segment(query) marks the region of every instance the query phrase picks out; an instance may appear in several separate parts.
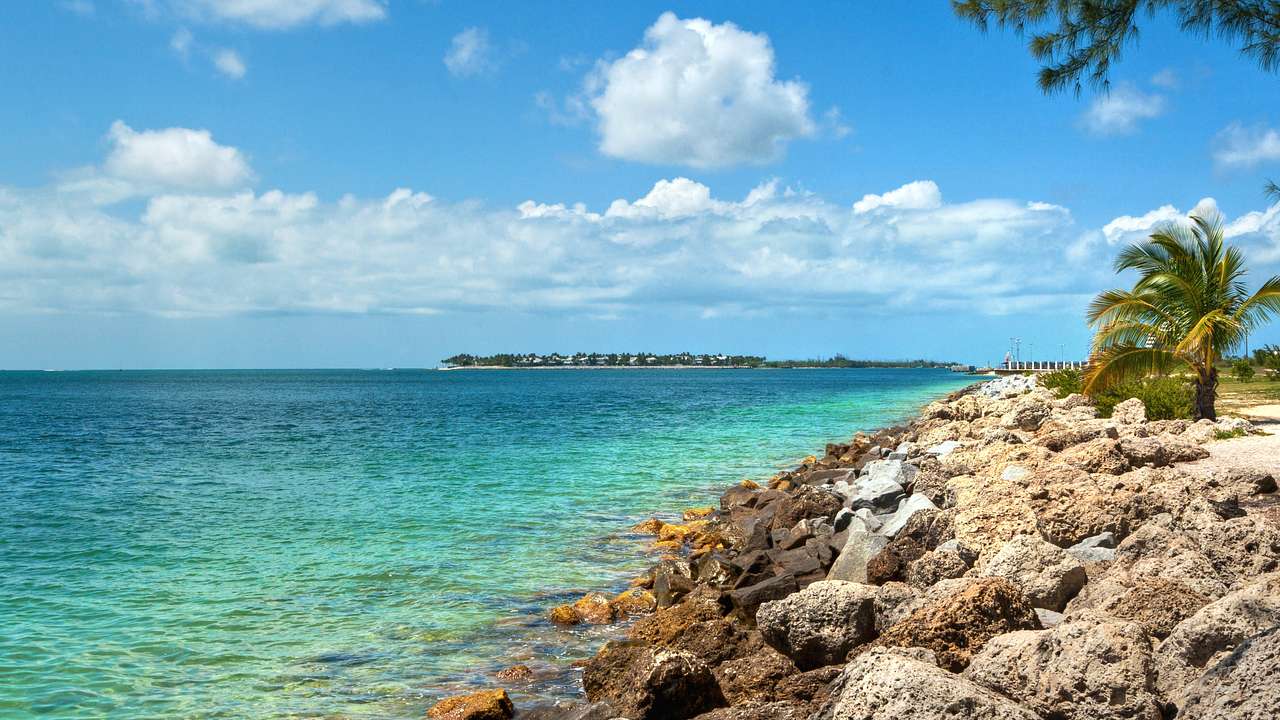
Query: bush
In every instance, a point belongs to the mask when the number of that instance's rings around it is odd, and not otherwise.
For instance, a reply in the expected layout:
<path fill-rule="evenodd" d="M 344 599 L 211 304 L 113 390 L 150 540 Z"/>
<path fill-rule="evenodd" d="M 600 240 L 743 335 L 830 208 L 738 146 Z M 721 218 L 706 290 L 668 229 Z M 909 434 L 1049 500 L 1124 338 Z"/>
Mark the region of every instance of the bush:
<path fill-rule="evenodd" d="M 1083 374 L 1081 370 L 1075 369 L 1062 369 L 1040 375 L 1040 383 L 1043 387 L 1053 390 L 1058 398 L 1064 398 L 1070 394 L 1083 392 Z"/>
<path fill-rule="evenodd" d="M 1179 379 L 1168 377 L 1155 377 L 1143 380 L 1124 383 L 1097 394 L 1093 399 L 1101 417 L 1110 417 L 1115 406 L 1131 397 L 1141 399 L 1146 409 L 1148 420 L 1191 419 L 1194 405 L 1194 394 L 1190 384 Z"/>
<path fill-rule="evenodd" d="M 1255 376 L 1255 371 L 1251 363 L 1246 359 L 1238 359 L 1232 363 L 1232 373 L 1240 382 L 1249 382 Z"/>

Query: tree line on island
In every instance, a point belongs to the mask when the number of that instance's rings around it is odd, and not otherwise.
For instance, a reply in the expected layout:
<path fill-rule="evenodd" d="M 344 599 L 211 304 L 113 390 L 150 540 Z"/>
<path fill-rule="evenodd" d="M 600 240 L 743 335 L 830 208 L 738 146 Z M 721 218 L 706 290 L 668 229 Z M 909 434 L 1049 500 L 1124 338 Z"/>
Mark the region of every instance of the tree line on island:
<path fill-rule="evenodd" d="M 570 354 L 502 353 L 490 355 L 459 354 L 446 358 L 441 362 L 447 367 L 648 367 L 669 367 L 673 366 L 704 367 L 765 368 L 953 368 L 954 363 L 920 359 L 912 360 L 866 360 L 852 359 L 840 354 L 824 359 L 790 360 L 768 360 L 763 356 L 696 353 L 590 353 L 581 352 Z"/>

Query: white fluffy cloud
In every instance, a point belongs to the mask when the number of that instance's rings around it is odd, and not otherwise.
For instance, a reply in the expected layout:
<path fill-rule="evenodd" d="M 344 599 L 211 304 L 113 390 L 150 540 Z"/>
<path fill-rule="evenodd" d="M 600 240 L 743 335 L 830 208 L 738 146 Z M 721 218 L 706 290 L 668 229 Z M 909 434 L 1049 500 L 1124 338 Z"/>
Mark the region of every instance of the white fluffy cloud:
<path fill-rule="evenodd" d="M 261 29 L 287 29 L 308 24 L 331 25 L 346 23 L 365 23 L 383 19 L 387 15 L 383 0 L 173 0 L 180 11 L 197 19 L 212 20 L 242 24 Z"/>
<path fill-rule="evenodd" d="M 1259 126 L 1248 128 L 1237 122 L 1229 125 L 1215 136 L 1213 155 L 1216 165 L 1223 169 L 1240 168 L 1249 168 L 1265 162 L 1280 161 L 1280 133 L 1276 129 Z"/>
<path fill-rule="evenodd" d="M 1206 197 L 1201 199 L 1192 209 L 1185 213 L 1169 203 L 1139 216 L 1126 215 L 1117 217 L 1105 225 L 1102 230 L 1103 235 L 1108 244 L 1114 245 L 1124 242 L 1135 242 L 1146 238 L 1158 226 L 1174 221 L 1183 220 L 1193 215 L 1205 218 L 1211 217 L 1220 213 L 1215 198 Z"/>
<path fill-rule="evenodd" d="M 234 79 L 240 79 L 244 77 L 247 71 L 247 66 L 242 57 L 236 51 L 229 49 L 222 49 L 215 52 L 213 56 L 213 61 L 216 69 L 225 76 Z"/>
<path fill-rule="evenodd" d="M 645 32 L 644 44 L 612 62 L 601 61 L 588 78 L 585 94 L 598 122 L 601 152 L 610 156 L 647 163 L 682 165 L 703 168 L 765 163 L 779 158 L 790 140 L 815 134 L 816 127 L 809 110 L 808 90 L 804 82 L 776 79 L 774 53 L 767 36 L 742 30 L 732 23 L 715 24 L 703 19 L 680 19 L 668 11 Z"/>
<path fill-rule="evenodd" d="M 1116 249 L 1102 239 L 1122 227 L 1127 233 L 1179 212 L 1167 209 L 1120 219 L 1103 230 L 1078 229 L 1068 209 L 1047 203 L 995 198 L 947 204 L 934 182 L 923 180 L 873 195 L 872 210 L 862 210 L 767 180 L 739 199 L 718 198 L 709 186 L 683 176 L 657 182 L 645 194 L 592 210 L 584 205 L 530 200 L 513 209 L 443 201 L 426 193 L 399 188 L 383 197 L 322 200 L 314 193 L 257 192 L 239 187 L 249 172 L 239 152 L 190 129 L 135 131 L 121 124 L 112 129 L 115 144 L 92 182 L 147 185 L 139 206 L 107 206 L 74 182 L 38 189 L 0 188 L 0 312 L 99 312 L 177 316 L 291 312 L 424 314 L 492 310 L 622 317 L 636 311 L 683 311 L 709 318 L 859 308 L 861 312 L 956 311 L 1001 314 L 1047 308 L 1079 308 L 1091 293 L 1113 282 L 1107 260 Z M 1280 259 L 1279 206 L 1235 218 L 1228 233 L 1248 246 L 1251 262 Z M 192 168 L 221 164 L 232 168 L 197 172 Z M 204 181 L 220 175 L 223 190 Z"/>
<path fill-rule="evenodd" d="M 148 189 L 224 189 L 244 186 L 252 180 L 252 171 L 244 155 L 236 148 L 217 144 L 209 131 L 184 128 L 169 128 L 158 130 L 136 131 L 122 121 L 112 123 L 108 136 L 111 147 L 102 169 L 109 178 L 134 184 L 144 191 Z"/>
<path fill-rule="evenodd" d="M 1092 134 L 1103 136 L 1127 134 L 1134 132 L 1141 121 L 1158 117 L 1164 113 L 1166 106 L 1165 98 L 1161 95 L 1144 93 L 1131 85 L 1122 84 L 1114 88 L 1108 93 L 1097 96 L 1092 102 L 1081 118 L 1084 128 Z"/>
<path fill-rule="evenodd" d="M 868 194 L 853 204 L 854 213 L 865 213 L 881 207 L 890 208 L 902 208 L 923 209 L 938 208 L 941 204 L 941 193 L 935 182 L 926 180 L 911 182 L 895 190 L 880 194 Z"/>
<path fill-rule="evenodd" d="M 443 59 L 445 66 L 452 75 L 459 77 L 480 75 L 492 71 L 497 65 L 487 29 L 473 26 L 460 32 L 452 38 L 451 44 Z"/>

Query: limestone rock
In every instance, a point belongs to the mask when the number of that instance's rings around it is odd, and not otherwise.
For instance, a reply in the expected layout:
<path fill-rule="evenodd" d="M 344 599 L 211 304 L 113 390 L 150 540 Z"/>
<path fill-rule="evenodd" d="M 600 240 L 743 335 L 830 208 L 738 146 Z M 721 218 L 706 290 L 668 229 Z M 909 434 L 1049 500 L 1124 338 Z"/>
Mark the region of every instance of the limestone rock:
<path fill-rule="evenodd" d="M 1029 396 L 1022 399 L 1009 411 L 1001 418 L 1001 426 L 1007 428 L 1014 428 L 1029 431 L 1036 431 L 1044 421 L 1050 417 L 1051 409 L 1048 403 L 1037 397 Z"/>
<path fill-rule="evenodd" d="M 952 550 L 935 549 L 910 562 L 906 570 L 906 583 L 918 589 L 925 589 L 943 580 L 961 577 L 968 571 L 972 563 L 963 553 Z"/>
<path fill-rule="evenodd" d="M 1140 424 L 1146 422 L 1146 408 L 1144 404 L 1140 399 L 1134 398 L 1130 398 L 1115 405 L 1112 412 L 1112 420 L 1119 424 L 1128 425 Z"/>
<path fill-rule="evenodd" d="M 433 705 L 427 712 L 427 717 L 431 720 L 507 720 L 514 715 L 513 705 L 505 690 L 495 689 L 459 696 L 449 697 Z"/>
<path fill-rule="evenodd" d="M 784 599 L 763 604 L 757 614 L 757 623 L 765 641 L 788 657 L 803 671 L 843 662 L 851 649 L 874 638 L 874 618 L 873 607 L 877 588 L 862 584 L 833 581 L 815 583 Z"/>
<path fill-rule="evenodd" d="M 1160 646 L 1156 654 L 1157 687 L 1167 698 L 1176 699 L 1182 688 L 1234 650 L 1249 637 L 1280 624 L 1280 572 L 1258 578 L 1241 589 L 1203 607 L 1193 615 L 1178 624 Z"/>
<path fill-rule="evenodd" d="M 1002 696 L 964 678 L 947 672 L 934 665 L 894 650 L 875 648 L 863 654 L 848 665 L 833 685 L 831 698 L 815 716 L 815 720 L 956 720 L 1039 720 L 1037 715 Z"/>
<path fill-rule="evenodd" d="M 876 645 L 887 647 L 924 647 L 934 652 L 940 666 L 957 672 L 966 667 L 971 657 L 990 638 L 1015 630 L 1040 628 L 1037 616 L 1018 588 L 1002 578 L 985 578 L 974 581 L 957 593 L 920 605 L 906 617 L 889 628 L 875 641 Z"/>
<path fill-rule="evenodd" d="M 607 702 L 615 708 L 618 714 L 631 720 L 684 720 L 725 704 L 725 700 L 714 675 L 704 662 L 688 653 L 613 641 L 608 643 L 586 665 L 583 672 L 583 686 L 588 700 L 592 702 Z"/>
<path fill-rule="evenodd" d="M 1099 438 L 1065 449 L 1060 455 L 1061 461 L 1089 472 L 1119 475 L 1131 469 L 1129 462 L 1120 451 L 1118 441 L 1107 438 Z"/>
<path fill-rule="evenodd" d="M 1084 566 L 1061 549 L 1034 535 L 1021 535 L 1006 542 L 996 554 L 980 566 L 979 571 L 980 576 L 1003 578 L 1019 586 L 1030 606 L 1062 612 L 1068 602 L 1088 582 Z"/>
<path fill-rule="evenodd" d="M 1141 628 L 1133 623 L 1080 621 L 1063 623 L 1049 630 L 1013 632 L 990 639 L 963 672 L 965 677 L 1028 706 L 1044 717 L 1065 720 L 1160 720 L 1161 714 L 1152 683 L 1153 671 L 1151 642 Z"/>
<path fill-rule="evenodd" d="M 1196 444 L 1171 435 L 1163 435 L 1154 437 L 1126 437 L 1119 440 L 1116 446 L 1120 453 L 1134 467 L 1144 466 L 1161 467 L 1174 463 L 1192 461 L 1208 457 L 1210 452 Z"/>
<path fill-rule="evenodd" d="M 1271 720 L 1280 716 L 1280 689 L 1274 681 L 1280 671 L 1280 625 L 1251 637 L 1226 657 L 1215 664 L 1186 690 L 1178 719 L 1183 720 Z"/>

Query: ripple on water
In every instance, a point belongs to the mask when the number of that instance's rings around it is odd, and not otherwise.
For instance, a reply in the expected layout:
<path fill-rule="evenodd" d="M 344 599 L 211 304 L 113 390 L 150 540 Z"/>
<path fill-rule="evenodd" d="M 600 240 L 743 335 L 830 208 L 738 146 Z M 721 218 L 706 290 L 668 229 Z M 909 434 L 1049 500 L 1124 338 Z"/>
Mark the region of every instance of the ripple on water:
<path fill-rule="evenodd" d="M 556 628 L 543 619 L 546 608 L 592 589 L 619 590 L 653 558 L 628 526 L 656 511 L 710 504 L 718 487 L 747 476 L 763 476 L 853 432 L 885 424 L 966 381 L 943 371 L 601 371 L 588 373 L 240 372 L 0 373 L 0 504 L 9 514 L 0 531 L 0 717 L 418 717 L 439 695 L 492 683 L 494 671 L 518 662 L 531 666 L 535 680 L 514 694 L 518 703 L 576 695 L 581 675 L 573 665 L 618 628 Z"/>

